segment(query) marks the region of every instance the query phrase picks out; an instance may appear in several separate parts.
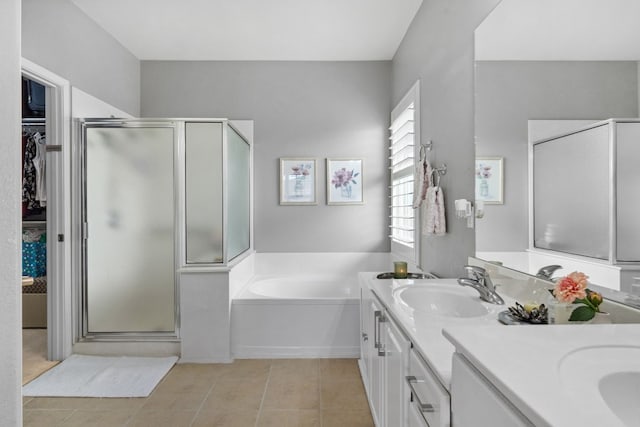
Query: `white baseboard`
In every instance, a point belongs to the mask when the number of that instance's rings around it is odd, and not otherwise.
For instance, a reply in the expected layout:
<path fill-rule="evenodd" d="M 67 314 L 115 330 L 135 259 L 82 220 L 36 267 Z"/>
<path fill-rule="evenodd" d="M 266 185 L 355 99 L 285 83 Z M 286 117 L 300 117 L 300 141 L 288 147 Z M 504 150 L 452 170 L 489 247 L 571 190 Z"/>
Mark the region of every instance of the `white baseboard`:
<path fill-rule="evenodd" d="M 237 359 L 254 359 L 269 358 L 273 359 L 284 358 L 358 358 L 360 355 L 360 346 L 336 347 L 307 347 L 285 346 L 241 346 L 233 350 L 233 356 Z"/>

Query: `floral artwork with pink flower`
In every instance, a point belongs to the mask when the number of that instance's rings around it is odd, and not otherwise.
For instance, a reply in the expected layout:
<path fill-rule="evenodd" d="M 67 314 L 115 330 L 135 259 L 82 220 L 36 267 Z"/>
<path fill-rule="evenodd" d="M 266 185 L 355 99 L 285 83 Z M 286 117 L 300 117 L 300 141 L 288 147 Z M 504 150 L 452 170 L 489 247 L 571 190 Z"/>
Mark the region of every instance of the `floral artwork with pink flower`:
<path fill-rule="evenodd" d="M 357 184 L 354 178 L 360 174 L 358 173 L 354 173 L 354 170 L 347 170 L 346 168 L 342 168 L 335 171 L 332 179 L 331 183 L 336 189 L 342 187 L 346 187 L 352 184 Z"/>
<path fill-rule="evenodd" d="M 587 294 L 588 277 L 583 273 L 575 271 L 559 280 L 554 287 L 553 294 L 558 301 L 568 303 L 572 303 L 577 299 L 581 300 L 586 298 Z"/>

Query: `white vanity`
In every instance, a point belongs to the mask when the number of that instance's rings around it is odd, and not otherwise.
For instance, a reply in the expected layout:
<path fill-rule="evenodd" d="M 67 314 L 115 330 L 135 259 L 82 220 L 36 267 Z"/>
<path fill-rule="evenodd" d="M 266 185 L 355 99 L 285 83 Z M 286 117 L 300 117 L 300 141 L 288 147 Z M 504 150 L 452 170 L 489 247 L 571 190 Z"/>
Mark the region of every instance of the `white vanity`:
<path fill-rule="evenodd" d="M 569 426 L 582 425 L 610 427 L 640 425 L 640 409 L 636 403 L 640 398 L 640 324 L 591 325 L 556 325 L 504 326 L 497 321 L 497 314 L 515 301 L 503 295 L 506 305 L 494 305 L 480 301 L 475 290 L 458 285 L 455 279 L 421 280 L 376 279 L 376 273 L 360 273 L 361 301 L 361 351 L 360 368 L 375 423 L 378 427 L 389 426 L 470 427 Z"/>

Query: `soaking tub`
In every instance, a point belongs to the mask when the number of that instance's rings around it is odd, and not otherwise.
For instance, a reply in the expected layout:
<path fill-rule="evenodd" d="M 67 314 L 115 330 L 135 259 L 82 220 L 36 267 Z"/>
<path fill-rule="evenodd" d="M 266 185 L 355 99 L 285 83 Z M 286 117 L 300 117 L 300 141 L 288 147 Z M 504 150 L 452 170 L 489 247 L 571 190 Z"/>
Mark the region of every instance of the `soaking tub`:
<path fill-rule="evenodd" d="M 233 356 L 237 358 L 353 357 L 359 357 L 359 288 L 356 275 L 340 276 L 316 275 L 307 276 L 255 276 L 232 302 L 231 315 L 231 336 Z"/>

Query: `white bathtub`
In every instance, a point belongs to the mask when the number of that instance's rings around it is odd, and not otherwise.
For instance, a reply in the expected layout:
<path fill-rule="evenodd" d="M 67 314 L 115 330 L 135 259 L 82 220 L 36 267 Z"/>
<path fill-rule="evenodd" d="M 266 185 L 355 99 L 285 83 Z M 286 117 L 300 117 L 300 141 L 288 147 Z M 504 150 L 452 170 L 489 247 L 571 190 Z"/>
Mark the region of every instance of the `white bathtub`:
<path fill-rule="evenodd" d="M 359 357 L 359 288 L 356 275 L 340 276 L 316 275 L 307 276 L 255 276 L 232 302 L 231 315 L 231 340 L 233 356 L 237 358 L 340 357 Z"/>

